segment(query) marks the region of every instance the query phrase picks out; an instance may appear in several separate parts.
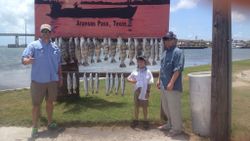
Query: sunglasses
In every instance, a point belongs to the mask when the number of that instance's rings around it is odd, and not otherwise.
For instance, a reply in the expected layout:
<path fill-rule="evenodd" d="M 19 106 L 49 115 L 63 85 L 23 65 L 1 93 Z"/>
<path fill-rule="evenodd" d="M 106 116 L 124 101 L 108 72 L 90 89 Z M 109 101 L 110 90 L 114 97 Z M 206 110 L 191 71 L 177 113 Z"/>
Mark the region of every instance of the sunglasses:
<path fill-rule="evenodd" d="M 42 30 L 41 33 L 50 33 L 50 31 L 45 29 L 46 30 Z"/>

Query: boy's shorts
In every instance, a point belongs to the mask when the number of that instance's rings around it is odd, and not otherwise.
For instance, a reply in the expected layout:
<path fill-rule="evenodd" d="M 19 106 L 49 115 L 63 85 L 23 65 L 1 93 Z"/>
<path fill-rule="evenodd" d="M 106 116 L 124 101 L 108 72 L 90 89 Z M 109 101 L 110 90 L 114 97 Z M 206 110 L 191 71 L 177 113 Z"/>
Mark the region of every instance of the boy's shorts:
<path fill-rule="evenodd" d="M 58 89 L 58 82 L 56 81 L 45 83 L 40 83 L 33 81 L 31 83 L 31 92 L 32 104 L 35 106 L 39 106 L 43 102 L 44 96 L 46 100 L 55 101 L 57 97 Z"/>
<path fill-rule="evenodd" d="M 135 107 L 139 107 L 146 108 L 148 107 L 148 100 L 140 100 L 139 97 L 141 88 L 139 88 L 135 91 L 134 96 L 134 101 Z"/>

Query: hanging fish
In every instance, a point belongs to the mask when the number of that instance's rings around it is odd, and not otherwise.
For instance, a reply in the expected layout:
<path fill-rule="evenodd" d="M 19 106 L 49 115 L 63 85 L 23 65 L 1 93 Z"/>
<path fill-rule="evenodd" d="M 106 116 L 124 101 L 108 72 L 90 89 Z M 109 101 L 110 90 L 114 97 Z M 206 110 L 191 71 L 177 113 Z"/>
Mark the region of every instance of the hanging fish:
<path fill-rule="evenodd" d="M 83 61 L 84 59 L 83 64 L 84 66 L 88 66 L 89 65 L 88 61 L 89 53 L 89 44 L 86 40 L 83 45 Z"/>
<path fill-rule="evenodd" d="M 151 54 L 151 47 L 147 39 L 145 38 L 143 38 L 143 45 L 144 55 L 146 58 L 146 64 L 149 65 L 150 65 L 149 59 Z"/>
<path fill-rule="evenodd" d="M 156 60 L 159 61 L 160 59 L 160 54 L 159 56 L 160 52 L 159 45 L 160 47 L 158 39 L 156 37 L 154 44 L 155 44 L 155 48 Z"/>
<path fill-rule="evenodd" d="M 96 61 L 97 63 L 101 62 L 100 56 L 101 54 L 101 45 L 99 40 L 95 38 L 93 38 L 93 42 L 95 46 L 95 51 Z"/>
<path fill-rule="evenodd" d="M 55 38 L 54 44 L 55 43 L 59 48 L 59 42 L 58 38 Z"/>
<path fill-rule="evenodd" d="M 73 39 L 72 36 L 69 40 L 69 51 L 70 63 L 74 63 L 75 58 L 76 60 L 75 51 L 75 44 Z"/>
<path fill-rule="evenodd" d="M 82 37 L 80 39 L 80 45 L 81 55 L 81 59 L 80 63 L 83 65 L 85 61 L 84 58 L 84 51 L 85 39 L 86 38 Z"/>
<path fill-rule="evenodd" d="M 138 56 L 138 51 L 137 53 L 138 48 L 137 50 L 139 43 L 138 39 L 134 38 L 135 51 L 135 55 Z"/>
<path fill-rule="evenodd" d="M 95 73 L 95 92 L 98 93 L 99 89 L 99 78 L 98 73 Z"/>
<path fill-rule="evenodd" d="M 73 73 L 73 79 L 72 77 L 73 81 L 72 79 L 73 83 L 73 93 L 76 94 L 77 85 L 76 74 L 77 73 Z"/>
<path fill-rule="evenodd" d="M 129 61 L 130 59 L 129 64 L 130 65 L 135 65 L 134 61 L 133 60 L 135 56 L 135 45 L 131 38 L 128 38 L 128 42 L 127 45 L 129 50 L 128 55 L 129 53 Z"/>
<path fill-rule="evenodd" d="M 67 73 L 67 86 L 68 94 L 72 94 L 71 90 L 72 88 L 72 80 L 70 74 L 71 73 Z"/>
<path fill-rule="evenodd" d="M 163 39 L 161 39 L 159 45 L 160 50 L 159 48 L 159 53 L 161 56 L 164 50 L 164 44 Z"/>
<path fill-rule="evenodd" d="M 151 51 L 152 65 L 156 65 L 155 56 L 156 55 L 155 52 L 155 45 L 154 40 L 152 37 L 150 41 Z"/>
<path fill-rule="evenodd" d="M 114 84 L 114 78 L 112 73 L 110 73 L 110 85 L 109 89 L 110 93 L 112 93 Z"/>
<path fill-rule="evenodd" d="M 118 94 L 119 86 L 119 78 L 117 72 L 115 75 L 115 94 L 117 95 Z"/>
<path fill-rule="evenodd" d="M 90 62 L 93 63 L 94 63 L 94 60 L 95 48 L 94 42 L 89 38 L 88 37 L 87 41 L 89 49 L 89 55 L 91 59 Z"/>
<path fill-rule="evenodd" d="M 111 63 L 116 63 L 115 57 L 116 53 L 116 46 L 110 37 L 108 40 L 108 43 L 110 50 Z"/>
<path fill-rule="evenodd" d="M 59 41 L 59 46 L 61 53 L 61 63 L 62 65 L 66 65 L 67 63 L 67 61 L 69 57 L 67 47 L 68 45 L 66 41 L 61 37 L 60 36 L 58 43 Z"/>
<path fill-rule="evenodd" d="M 137 56 L 143 55 L 143 44 L 142 46 L 143 42 L 142 44 L 142 39 L 135 39 L 135 43 L 136 55 Z"/>
<path fill-rule="evenodd" d="M 109 74 L 107 72 L 106 74 L 105 82 L 106 86 L 106 96 L 110 95 L 109 94 L 109 90 L 110 86 L 109 87 L 110 83 Z"/>
<path fill-rule="evenodd" d="M 121 37 L 118 37 L 117 42 L 117 47 L 118 47 L 120 52 L 120 56 L 119 56 L 121 61 L 120 66 L 121 68 L 126 67 L 125 62 L 124 62 L 126 58 L 127 55 L 126 54 L 127 47 L 123 41 Z"/>
<path fill-rule="evenodd" d="M 78 63 L 79 65 L 81 60 L 81 55 L 80 42 L 78 37 L 76 37 L 74 38 L 75 48 L 75 53 L 76 59 Z"/>
<path fill-rule="evenodd" d="M 94 93 L 94 82 L 93 77 L 91 72 L 89 76 L 89 81 L 90 89 L 92 93 L 93 95 Z"/>
<path fill-rule="evenodd" d="M 107 61 L 108 60 L 109 48 L 108 42 L 107 38 L 104 38 L 102 44 L 104 50 L 103 54 L 104 56 L 104 60 Z"/>
<path fill-rule="evenodd" d="M 121 93 L 123 97 L 125 93 L 125 79 L 123 73 L 121 75 Z"/>
<path fill-rule="evenodd" d="M 85 93 L 84 91 L 86 97 L 87 95 L 88 97 L 88 82 L 87 77 L 85 72 L 83 78 L 84 85 L 84 89 Z"/>

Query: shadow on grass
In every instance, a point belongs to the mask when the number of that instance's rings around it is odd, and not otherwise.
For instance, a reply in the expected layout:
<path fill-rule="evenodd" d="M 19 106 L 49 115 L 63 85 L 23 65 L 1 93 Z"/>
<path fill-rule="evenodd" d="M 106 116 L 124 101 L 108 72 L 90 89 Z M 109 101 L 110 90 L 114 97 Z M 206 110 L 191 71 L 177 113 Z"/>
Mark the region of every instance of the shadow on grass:
<path fill-rule="evenodd" d="M 63 113 L 77 113 L 83 111 L 85 111 L 90 108 L 95 109 L 99 109 L 99 110 L 111 107 L 115 107 L 118 108 L 122 107 L 128 103 L 118 102 L 111 102 L 104 99 L 103 99 L 96 97 L 79 97 L 77 98 L 69 98 L 58 101 L 58 103 L 56 104 L 63 105 L 64 105 L 65 109 L 68 109 Z"/>

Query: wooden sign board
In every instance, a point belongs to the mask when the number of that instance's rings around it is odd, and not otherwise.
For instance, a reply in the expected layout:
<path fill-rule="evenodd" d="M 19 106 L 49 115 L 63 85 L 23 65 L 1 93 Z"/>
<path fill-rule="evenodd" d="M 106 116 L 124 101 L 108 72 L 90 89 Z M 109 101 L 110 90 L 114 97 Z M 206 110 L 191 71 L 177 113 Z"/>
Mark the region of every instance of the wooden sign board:
<path fill-rule="evenodd" d="M 105 37 L 116 37 L 120 36 L 124 38 L 133 37 L 162 37 L 168 31 L 169 25 L 169 10 L 170 0 L 35 0 L 35 36 L 39 38 L 40 32 L 40 25 L 44 23 L 51 24 L 53 29 L 52 34 L 53 37 L 74 37 L 78 36 L 91 37 L 96 37 L 100 38 Z"/>

